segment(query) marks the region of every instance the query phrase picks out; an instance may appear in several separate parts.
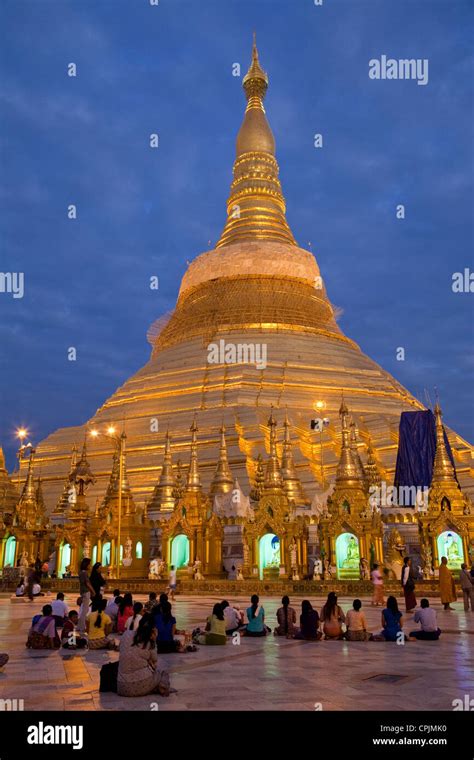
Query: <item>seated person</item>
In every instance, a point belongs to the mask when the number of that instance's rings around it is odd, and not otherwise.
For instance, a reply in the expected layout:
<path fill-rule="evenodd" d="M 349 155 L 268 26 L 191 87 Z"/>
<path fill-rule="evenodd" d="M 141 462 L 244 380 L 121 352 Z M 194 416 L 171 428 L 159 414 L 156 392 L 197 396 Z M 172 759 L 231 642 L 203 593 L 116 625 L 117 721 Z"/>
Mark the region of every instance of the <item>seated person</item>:
<path fill-rule="evenodd" d="M 96 609 L 88 614 L 86 620 L 86 629 L 88 636 L 89 649 L 116 649 L 115 639 L 112 633 L 112 622 L 109 616 L 104 612 L 107 605 L 106 599 L 100 599 Z"/>
<path fill-rule="evenodd" d="M 367 641 L 370 639 L 370 635 L 367 630 L 367 623 L 365 615 L 361 610 L 362 604 L 358 598 L 353 601 L 353 609 L 347 612 L 345 621 L 346 625 L 346 630 L 345 639 L 352 641 Z"/>
<path fill-rule="evenodd" d="M 115 589 L 113 593 L 114 595 L 108 600 L 107 605 L 105 611 L 108 616 L 112 619 L 114 626 L 116 626 L 118 611 L 120 602 L 122 601 L 122 597 L 120 596 L 119 589 Z"/>
<path fill-rule="evenodd" d="M 231 635 L 240 628 L 243 624 L 242 615 L 240 611 L 234 607 L 229 605 L 228 600 L 224 600 L 220 603 L 224 613 L 224 617 L 225 625 L 226 635 Z"/>
<path fill-rule="evenodd" d="M 345 616 L 341 608 L 337 603 L 337 595 L 333 592 L 329 592 L 326 603 L 322 608 L 320 617 L 323 624 L 323 630 L 326 640 L 333 640 L 342 639 L 344 636 L 342 625 L 345 621 Z"/>
<path fill-rule="evenodd" d="M 159 603 L 157 599 L 157 595 L 156 592 L 150 592 L 149 595 L 148 601 L 145 603 L 144 608 L 145 612 L 152 613 L 154 609 Z"/>
<path fill-rule="evenodd" d="M 61 643 L 63 648 L 68 649 L 81 649 L 87 647 L 87 639 L 81 635 L 77 628 L 79 616 L 77 610 L 71 610 L 63 626 L 61 633 Z"/>
<path fill-rule="evenodd" d="M 133 615 L 133 599 L 131 593 L 125 593 L 123 598 L 119 606 L 117 618 L 117 633 L 123 633 L 125 629 L 125 625 L 128 618 Z"/>
<path fill-rule="evenodd" d="M 50 649 L 59 648 L 60 644 L 59 638 L 56 630 L 56 626 L 54 618 L 52 614 L 52 606 L 48 604 L 43 606 L 41 615 L 35 616 L 32 626 L 29 631 L 26 646 L 33 649 Z"/>
<path fill-rule="evenodd" d="M 20 597 L 24 596 L 25 591 L 25 587 L 24 578 L 21 578 L 15 591 L 15 595 L 16 597 Z"/>
<path fill-rule="evenodd" d="M 274 630 L 274 635 L 286 636 L 288 638 L 293 637 L 296 632 L 296 612 L 290 605 L 289 597 L 285 595 L 282 599 L 282 606 L 277 611 L 276 615 L 278 623 L 277 627 Z"/>
<path fill-rule="evenodd" d="M 126 631 L 121 639 L 117 684 L 117 692 L 119 696 L 136 697 L 154 693 L 158 693 L 163 696 L 169 696 L 170 690 L 170 680 L 167 671 L 159 670 L 156 647 L 156 640 L 157 632 L 151 614 L 144 614 L 137 631 Z"/>
<path fill-rule="evenodd" d="M 179 632 L 176 627 L 176 620 L 172 613 L 172 605 L 166 600 L 159 605 L 160 609 L 154 616 L 154 621 L 157 631 L 157 649 L 158 653 L 165 653 L 180 652 L 184 650 L 180 642 L 174 638 Z M 154 612 L 158 608 L 155 604 Z"/>
<path fill-rule="evenodd" d="M 64 624 L 68 615 L 69 610 L 64 600 L 64 593 L 58 591 L 56 599 L 51 603 L 52 609 L 52 613 L 55 619 L 57 627 L 62 627 Z"/>
<path fill-rule="evenodd" d="M 140 621 L 142 617 L 143 611 L 143 604 L 140 602 L 135 602 L 133 606 L 133 615 L 129 617 L 126 621 L 125 626 L 125 630 L 137 630 Z"/>
<path fill-rule="evenodd" d="M 421 626 L 420 630 L 417 630 L 410 632 L 409 636 L 421 640 L 438 640 L 442 630 L 437 626 L 437 618 L 436 611 L 429 606 L 429 599 L 423 598 L 420 603 L 420 609 L 415 611 L 414 616 L 414 622 L 417 623 L 419 622 Z"/>
<path fill-rule="evenodd" d="M 32 589 L 32 596 L 34 597 L 41 596 L 45 596 L 44 592 L 41 592 L 41 585 L 37 582 L 33 584 Z"/>
<path fill-rule="evenodd" d="M 251 606 L 246 610 L 247 614 L 248 622 L 242 632 L 243 635 L 254 637 L 266 636 L 268 631 L 264 621 L 265 617 L 264 608 L 259 603 L 259 597 L 255 593 L 251 598 Z"/>
<path fill-rule="evenodd" d="M 320 623 L 318 611 L 314 610 L 311 604 L 308 600 L 304 600 L 301 605 L 300 628 L 295 634 L 295 638 L 314 641 L 318 640 L 323 636 L 319 629 Z"/>
<path fill-rule="evenodd" d="M 382 623 L 383 629 L 380 634 L 373 638 L 377 640 L 382 640 L 395 642 L 398 641 L 403 627 L 403 618 L 402 614 L 399 610 L 397 601 L 394 596 L 389 596 L 387 600 L 387 606 L 382 612 Z"/>
<path fill-rule="evenodd" d="M 213 608 L 212 615 L 207 618 L 205 633 L 201 633 L 197 638 L 197 643 L 208 645 L 225 645 L 227 641 L 225 625 L 224 611 L 220 603 L 216 603 Z"/>

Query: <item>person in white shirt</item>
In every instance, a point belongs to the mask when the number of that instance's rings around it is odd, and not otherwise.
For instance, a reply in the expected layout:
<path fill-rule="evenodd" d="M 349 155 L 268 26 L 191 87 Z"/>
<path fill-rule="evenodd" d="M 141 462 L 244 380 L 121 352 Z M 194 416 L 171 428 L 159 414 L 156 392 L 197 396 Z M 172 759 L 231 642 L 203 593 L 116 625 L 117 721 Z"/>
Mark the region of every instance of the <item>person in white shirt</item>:
<path fill-rule="evenodd" d="M 64 601 L 64 594 L 58 591 L 56 599 L 51 604 L 52 610 L 52 614 L 55 620 L 56 626 L 62 628 L 68 617 L 69 609 L 67 605 Z"/>
<path fill-rule="evenodd" d="M 175 600 L 175 592 L 177 584 L 177 573 L 174 565 L 171 565 L 169 576 L 169 589 L 170 593 L 169 595 L 170 599 Z"/>
<path fill-rule="evenodd" d="M 135 602 L 133 606 L 133 615 L 128 618 L 125 624 L 125 631 L 130 630 L 134 631 L 138 629 L 139 624 L 143 616 L 143 604 L 140 602 Z"/>
<path fill-rule="evenodd" d="M 414 613 L 414 622 L 420 623 L 421 627 L 419 630 L 410 632 L 409 636 L 421 640 L 438 640 L 441 632 L 437 624 L 437 618 L 436 611 L 430 607 L 428 599 L 422 598 L 420 604 L 421 608 Z"/>
<path fill-rule="evenodd" d="M 242 617 L 239 611 L 233 607 L 230 606 L 228 600 L 223 600 L 221 604 L 222 609 L 223 609 L 225 625 L 226 634 L 231 635 L 241 627 L 243 627 L 243 622 Z"/>

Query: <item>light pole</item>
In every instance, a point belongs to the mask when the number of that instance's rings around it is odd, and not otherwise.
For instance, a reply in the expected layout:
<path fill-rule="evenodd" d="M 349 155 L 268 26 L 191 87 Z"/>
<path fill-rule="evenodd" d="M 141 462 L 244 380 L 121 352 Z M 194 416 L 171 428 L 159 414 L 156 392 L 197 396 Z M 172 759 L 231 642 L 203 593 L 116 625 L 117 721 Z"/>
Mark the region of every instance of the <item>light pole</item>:
<path fill-rule="evenodd" d="M 26 444 L 23 442 L 28 435 L 28 431 L 24 428 L 18 428 L 16 435 L 20 440 L 20 444 L 19 448 L 17 452 L 18 466 L 18 489 L 20 496 L 21 480 L 21 462 L 25 457 L 28 452 L 30 455 L 33 449 L 33 445 L 30 441 Z"/>
<path fill-rule="evenodd" d="M 120 435 L 116 433 L 114 426 L 109 426 L 106 432 L 100 432 L 95 429 L 90 431 L 90 435 L 94 438 L 98 438 L 99 434 L 114 440 L 118 448 L 119 458 L 119 473 L 118 496 L 118 515 L 117 538 L 116 551 L 115 549 L 116 559 L 116 575 L 117 581 L 120 577 L 120 563 L 121 533 L 122 509 L 122 494 L 123 472 L 123 458 L 126 436 L 124 430 Z"/>
<path fill-rule="evenodd" d="M 321 483 L 324 488 L 325 477 L 324 475 L 323 444 L 323 434 L 324 428 L 328 426 L 330 421 L 327 417 L 312 420 L 310 428 L 315 429 L 319 432 L 320 442 L 320 461 Z M 326 407 L 326 402 L 321 400 L 314 402 L 313 407 L 315 411 L 322 413 Z"/>

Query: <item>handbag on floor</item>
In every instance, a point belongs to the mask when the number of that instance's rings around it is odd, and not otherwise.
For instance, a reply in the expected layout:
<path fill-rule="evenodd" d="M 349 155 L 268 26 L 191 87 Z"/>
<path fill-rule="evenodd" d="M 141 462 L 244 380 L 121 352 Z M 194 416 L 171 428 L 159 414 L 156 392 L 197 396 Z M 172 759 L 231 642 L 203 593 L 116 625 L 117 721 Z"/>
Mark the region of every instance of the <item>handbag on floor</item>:
<path fill-rule="evenodd" d="M 119 661 L 104 664 L 101 668 L 100 673 L 100 681 L 99 692 L 117 692 L 117 684 Z"/>

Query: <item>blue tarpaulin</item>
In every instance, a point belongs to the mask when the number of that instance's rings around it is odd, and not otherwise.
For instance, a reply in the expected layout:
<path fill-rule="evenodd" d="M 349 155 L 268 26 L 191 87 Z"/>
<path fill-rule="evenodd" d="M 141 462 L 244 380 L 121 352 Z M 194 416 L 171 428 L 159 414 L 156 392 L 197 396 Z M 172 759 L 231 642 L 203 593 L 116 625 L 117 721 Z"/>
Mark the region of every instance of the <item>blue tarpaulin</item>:
<path fill-rule="evenodd" d="M 398 488 L 404 486 L 414 486 L 418 489 L 428 488 L 431 483 L 436 446 L 436 429 L 435 418 L 431 410 L 412 412 L 402 412 L 400 417 L 399 436 L 399 441 L 394 482 L 394 486 Z M 450 445 L 445 431 L 444 438 L 448 454 L 454 467 L 454 461 Z"/>

